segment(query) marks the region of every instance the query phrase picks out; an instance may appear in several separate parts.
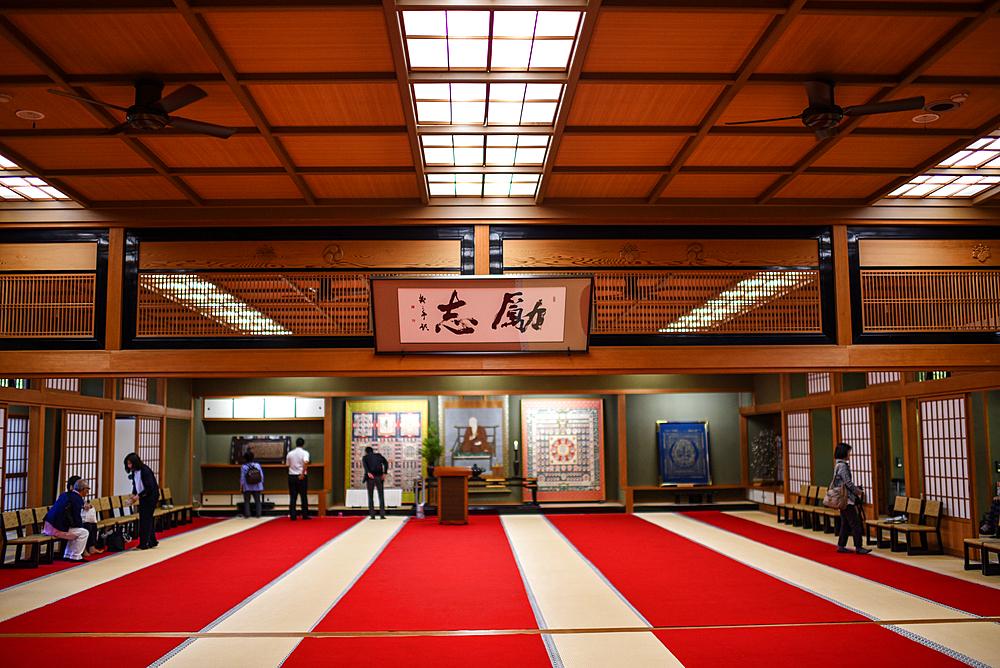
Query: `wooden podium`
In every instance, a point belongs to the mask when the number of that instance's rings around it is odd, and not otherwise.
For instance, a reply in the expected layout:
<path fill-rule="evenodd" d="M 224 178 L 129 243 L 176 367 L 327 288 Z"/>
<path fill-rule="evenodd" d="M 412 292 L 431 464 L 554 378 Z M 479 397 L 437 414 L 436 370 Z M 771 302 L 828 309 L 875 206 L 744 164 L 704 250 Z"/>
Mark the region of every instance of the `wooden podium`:
<path fill-rule="evenodd" d="M 434 468 L 434 473 L 438 480 L 438 487 L 437 510 L 439 524 L 468 524 L 468 481 L 472 474 L 471 469 L 466 467 L 439 467 Z"/>

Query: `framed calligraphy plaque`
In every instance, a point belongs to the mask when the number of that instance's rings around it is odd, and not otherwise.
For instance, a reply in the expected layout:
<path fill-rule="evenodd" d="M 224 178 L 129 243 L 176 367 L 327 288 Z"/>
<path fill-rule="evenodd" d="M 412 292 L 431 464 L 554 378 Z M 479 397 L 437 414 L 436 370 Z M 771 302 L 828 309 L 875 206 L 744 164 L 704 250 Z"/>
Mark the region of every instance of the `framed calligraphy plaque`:
<path fill-rule="evenodd" d="M 588 351 L 593 285 L 593 276 L 507 276 L 490 277 L 372 277 L 371 282 L 372 318 L 376 353 L 523 352 L 584 352 Z"/>

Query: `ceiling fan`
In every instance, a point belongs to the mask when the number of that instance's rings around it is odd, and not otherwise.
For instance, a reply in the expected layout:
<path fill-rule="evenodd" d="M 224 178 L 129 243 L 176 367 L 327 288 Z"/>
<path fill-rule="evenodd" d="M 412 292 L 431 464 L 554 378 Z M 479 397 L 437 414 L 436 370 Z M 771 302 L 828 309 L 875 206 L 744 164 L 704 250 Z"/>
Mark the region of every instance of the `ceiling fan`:
<path fill-rule="evenodd" d="M 139 79 L 134 82 L 136 92 L 134 105 L 128 108 L 75 95 L 52 89 L 48 92 L 82 101 L 90 104 L 112 108 L 125 112 L 127 121 L 109 130 L 105 134 L 118 134 L 131 127 L 146 131 L 157 131 L 168 125 L 180 129 L 225 139 L 235 133 L 237 129 L 169 115 L 173 111 L 206 97 L 207 93 L 198 87 L 190 84 L 185 85 L 161 99 L 164 83 L 153 79 Z"/>
<path fill-rule="evenodd" d="M 801 119 L 804 125 L 814 129 L 817 142 L 837 135 L 835 128 L 846 116 L 859 116 L 922 109 L 926 100 L 921 96 L 842 108 L 835 104 L 833 91 L 835 83 L 829 80 L 814 80 L 805 82 L 809 105 L 802 113 L 794 116 L 747 121 L 727 122 L 726 125 L 733 125 L 761 123 L 797 119 Z"/>

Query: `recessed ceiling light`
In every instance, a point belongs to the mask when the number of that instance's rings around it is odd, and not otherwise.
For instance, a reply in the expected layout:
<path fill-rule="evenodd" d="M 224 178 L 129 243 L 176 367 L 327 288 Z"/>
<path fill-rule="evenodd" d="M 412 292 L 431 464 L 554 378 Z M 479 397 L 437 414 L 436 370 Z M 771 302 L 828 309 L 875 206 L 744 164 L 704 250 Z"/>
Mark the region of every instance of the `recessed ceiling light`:
<path fill-rule="evenodd" d="M 40 112 L 32 110 L 24 109 L 15 112 L 15 115 L 20 118 L 33 121 L 40 120 L 44 118 L 44 114 Z"/>
<path fill-rule="evenodd" d="M 940 115 L 935 113 L 925 113 L 915 116 L 912 120 L 916 123 L 920 123 L 924 124 L 934 122 L 940 119 Z"/>
<path fill-rule="evenodd" d="M 923 108 L 924 111 L 936 115 L 954 110 L 962 106 L 962 102 L 950 99 L 939 100 L 928 103 Z"/>
<path fill-rule="evenodd" d="M 0 92 L 0 103 L 8 103 L 13 99 L 11 94 L 7 93 Z"/>

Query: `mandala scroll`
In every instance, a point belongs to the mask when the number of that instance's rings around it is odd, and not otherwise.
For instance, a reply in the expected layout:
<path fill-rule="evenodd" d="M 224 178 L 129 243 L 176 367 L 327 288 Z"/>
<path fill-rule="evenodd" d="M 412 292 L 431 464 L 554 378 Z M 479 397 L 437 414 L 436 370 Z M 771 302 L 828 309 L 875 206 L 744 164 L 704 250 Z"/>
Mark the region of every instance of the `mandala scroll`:
<path fill-rule="evenodd" d="M 538 478 L 538 497 L 540 501 L 604 501 L 603 454 L 603 405 L 600 399 L 553 399 L 549 400 L 523 400 L 521 404 L 522 422 L 522 437 L 524 441 L 524 476 Z"/>

